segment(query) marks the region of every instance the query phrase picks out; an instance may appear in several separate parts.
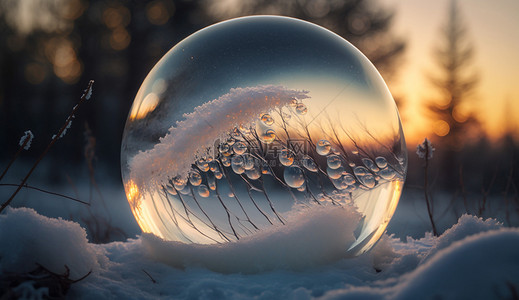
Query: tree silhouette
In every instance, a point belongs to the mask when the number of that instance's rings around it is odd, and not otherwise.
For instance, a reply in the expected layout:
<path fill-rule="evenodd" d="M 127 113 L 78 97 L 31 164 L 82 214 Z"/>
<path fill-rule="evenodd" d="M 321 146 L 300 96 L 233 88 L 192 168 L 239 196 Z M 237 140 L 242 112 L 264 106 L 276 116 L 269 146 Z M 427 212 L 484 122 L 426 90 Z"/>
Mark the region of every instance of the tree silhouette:
<path fill-rule="evenodd" d="M 439 97 L 428 103 L 427 107 L 434 122 L 433 129 L 438 138 L 437 143 L 439 151 L 441 177 L 439 181 L 444 188 L 454 189 L 459 185 L 463 186 L 463 171 L 464 159 L 460 151 L 472 142 L 478 142 L 473 138 L 475 133 L 480 132 L 479 123 L 473 114 L 467 110 L 468 104 L 474 101 L 473 94 L 479 79 L 472 68 L 474 49 L 468 38 L 467 29 L 460 15 L 460 11 L 456 0 L 451 0 L 449 4 L 447 21 L 441 30 L 441 39 L 433 53 L 438 70 L 436 74 L 429 77 L 431 82 L 439 92 Z"/>
<path fill-rule="evenodd" d="M 449 8 L 448 19 L 441 32 L 442 36 L 441 42 L 434 50 L 434 55 L 435 61 L 439 69 L 438 75 L 434 76 L 430 76 L 430 80 L 440 93 L 440 97 L 428 104 L 428 108 L 433 118 L 436 119 L 436 126 L 442 128 L 436 128 L 436 134 L 441 137 L 439 141 L 443 147 L 453 150 L 459 150 L 464 143 L 470 130 L 475 128 L 477 121 L 471 112 L 464 112 L 466 102 L 473 100 L 471 97 L 478 82 L 478 76 L 471 70 L 474 48 L 468 40 L 467 31 L 459 12 L 459 8 L 456 0 L 451 0 Z"/>

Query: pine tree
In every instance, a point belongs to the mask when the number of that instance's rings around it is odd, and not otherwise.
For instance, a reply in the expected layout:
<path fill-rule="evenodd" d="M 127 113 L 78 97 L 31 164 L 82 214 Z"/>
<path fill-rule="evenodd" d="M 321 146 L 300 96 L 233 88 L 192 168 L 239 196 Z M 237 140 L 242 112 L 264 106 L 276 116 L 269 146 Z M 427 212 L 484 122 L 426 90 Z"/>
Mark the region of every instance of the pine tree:
<path fill-rule="evenodd" d="M 464 144 L 473 129 L 477 128 L 478 122 L 472 113 L 464 111 L 468 102 L 473 101 L 471 97 L 478 82 L 478 78 L 471 68 L 473 60 L 474 49 L 468 39 L 466 27 L 462 20 L 456 0 L 451 0 L 448 15 L 448 19 L 441 32 L 441 41 L 434 51 L 435 61 L 439 68 L 438 76 L 430 76 L 430 81 L 440 93 L 440 97 L 427 105 L 435 122 L 436 126 L 442 127 L 436 129 L 436 134 L 440 137 L 439 142 L 448 149 L 458 152 Z"/>

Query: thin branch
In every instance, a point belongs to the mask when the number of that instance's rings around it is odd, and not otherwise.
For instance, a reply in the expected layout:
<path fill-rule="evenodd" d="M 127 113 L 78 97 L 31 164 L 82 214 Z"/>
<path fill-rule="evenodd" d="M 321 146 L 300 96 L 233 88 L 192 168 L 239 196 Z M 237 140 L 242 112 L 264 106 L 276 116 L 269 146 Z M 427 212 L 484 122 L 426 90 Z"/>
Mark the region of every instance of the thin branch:
<path fill-rule="evenodd" d="M 90 98 L 94 81 L 91 79 L 86 89 L 76 106 L 73 107 L 72 111 L 69 115 L 64 124 L 58 132 L 53 138 L 46 148 L 32 167 L 26 175 L 16 190 L 11 196 L 0 208 L 0 213 L 9 205 L 18 193 L 26 183 L 36 168 L 59 138 L 62 137 L 63 134 L 70 125 L 73 117 L 79 108 L 84 102 Z"/>
<path fill-rule="evenodd" d="M 90 203 L 82 201 L 78 199 L 68 196 L 54 192 L 49 191 L 39 188 L 27 185 L 28 184 L 24 184 L 22 187 L 24 188 L 31 189 L 41 192 L 57 196 L 71 200 L 90 206 Z M 0 183 L 0 186 L 19 186 L 19 184 Z"/>

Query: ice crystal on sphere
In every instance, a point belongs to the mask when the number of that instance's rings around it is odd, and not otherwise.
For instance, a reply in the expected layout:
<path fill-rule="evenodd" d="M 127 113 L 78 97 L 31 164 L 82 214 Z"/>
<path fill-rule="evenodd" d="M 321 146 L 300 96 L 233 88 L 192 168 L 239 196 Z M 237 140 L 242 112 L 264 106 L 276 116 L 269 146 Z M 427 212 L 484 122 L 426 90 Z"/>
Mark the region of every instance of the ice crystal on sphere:
<path fill-rule="evenodd" d="M 354 211 L 358 225 L 350 231 L 351 238 L 343 250 L 355 256 L 369 250 L 383 233 L 397 205 L 406 173 L 407 156 L 404 138 L 396 106 L 382 78 L 366 57 L 347 41 L 330 31 L 311 23 L 291 18 L 274 16 L 254 16 L 225 21 L 198 31 L 175 46 L 154 67 L 143 83 L 135 99 L 126 124 L 122 146 L 122 174 L 128 200 L 136 219 L 143 231 L 152 233 L 166 240 L 206 244 L 233 242 L 289 224 L 299 215 L 304 216 L 308 211 L 325 213 L 335 210 Z"/>

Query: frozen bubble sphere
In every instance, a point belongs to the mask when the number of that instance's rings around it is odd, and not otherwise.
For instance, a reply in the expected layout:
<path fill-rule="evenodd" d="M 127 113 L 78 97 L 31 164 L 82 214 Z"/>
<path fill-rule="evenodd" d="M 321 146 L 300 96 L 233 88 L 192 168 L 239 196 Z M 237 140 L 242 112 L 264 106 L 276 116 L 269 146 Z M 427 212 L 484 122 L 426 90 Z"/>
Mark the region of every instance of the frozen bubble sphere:
<path fill-rule="evenodd" d="M 122 174 L 127 197 L 134 215 L 142 230 L 156 235 L 166 240 L 188 243 L 211 244 L 233 242 L 297 223 L 297 219 L 337 210 L 346 211 L 356 225 L 337 234 L 337 238 L 344 238 L 345 254 L 357 255 L 370 249 L 383 233 L 396 208 L 406 174 L 407 154 L 398 111 L 385 83 L 371 62 L 351 44 L 331 31 L 311 23 L 287 17 L 271 16 L 251 16 L 222 22 L 196 32 L 172 48 L 153 68 L 138 91 L 127 120 L 122 143 Z"/>

